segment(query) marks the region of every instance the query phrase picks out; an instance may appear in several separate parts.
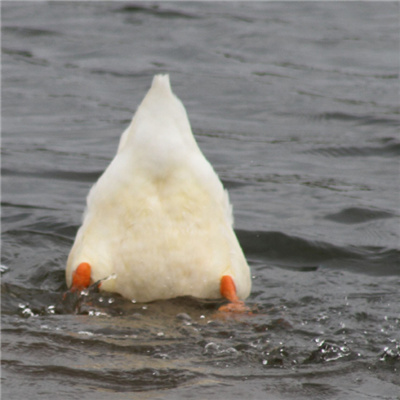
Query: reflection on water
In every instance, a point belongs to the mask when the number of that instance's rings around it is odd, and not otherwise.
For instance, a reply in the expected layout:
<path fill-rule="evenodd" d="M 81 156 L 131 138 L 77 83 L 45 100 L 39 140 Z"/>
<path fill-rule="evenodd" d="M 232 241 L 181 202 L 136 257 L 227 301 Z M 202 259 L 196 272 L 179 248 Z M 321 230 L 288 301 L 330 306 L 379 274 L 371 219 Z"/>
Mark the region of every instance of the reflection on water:
<path fill-rule="evenodd" d="M 397 398 L 400 384 L 399 251 L 398 96 L 398 3 L 192 3 L 16 3 L 9 3 L 2 6 L 3 57 L 2 64 L 2 283 L 2 392 L 4 399 L 39 398 L 113 399 L 150 398 L 276 399 Z M 253 291 L 247 302 L 254 314 L 223 319 L 218 312 L 219 302 L 200 301 L 188 297 L 144 304 L 92 289 L 78 294 L 66 293 L 64 271 L 66 259 L 81 218 L 85 195 L 115 154 L 119 135 L 125 128 L 155 73 L 170 72 L 172 85 L 185 104 L 199 145 L 220 174 L 234 205 L 236 232 L 253 271 Z"/>

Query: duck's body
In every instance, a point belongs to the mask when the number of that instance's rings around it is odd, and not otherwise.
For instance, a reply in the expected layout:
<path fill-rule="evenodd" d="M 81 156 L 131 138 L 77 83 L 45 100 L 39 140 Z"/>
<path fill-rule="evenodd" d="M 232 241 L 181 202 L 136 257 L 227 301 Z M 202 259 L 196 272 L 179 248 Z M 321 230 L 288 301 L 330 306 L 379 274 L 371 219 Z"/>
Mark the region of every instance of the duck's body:
<path fill-rule="evenodd" d="M 90 264 L 90 282 L 107 279 L 100 284 L 102 290 L 120 293 L 124 297 L 142 302 L 188 295 L 200 298 L 215 299 L 221 297 L 221 277 L 228 276 L 232 277 L 238 298 L 244 299 L 249 295 L 251 286 L 250 271 L 232 227 L 232 209 L 227 194 L 212 167 L 202 154 L 196 143 L 183 105 L 172 92 L 167 75 L 154 77 L 152 86 L 139 107 L 129 127 L 122 135 L 117 154 L 109 166 L 90 191 L 83 220 L 68 258 L 66 272 L 67 285 L 71 287 L 75 270 L 83 263 Z"/>

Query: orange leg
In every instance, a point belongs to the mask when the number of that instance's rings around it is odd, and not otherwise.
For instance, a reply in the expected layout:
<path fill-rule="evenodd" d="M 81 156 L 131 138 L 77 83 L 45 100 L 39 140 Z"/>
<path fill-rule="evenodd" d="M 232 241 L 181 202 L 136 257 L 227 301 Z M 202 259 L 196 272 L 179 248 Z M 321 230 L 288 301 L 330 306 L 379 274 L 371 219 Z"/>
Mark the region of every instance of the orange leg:
<path fill-rule="evenodd" d="M 227 299 L 231 302 L 235 302 L 239 301 L 239 300 L 236 293 L 236 287 L 234 282 L 231 276 L 229 275 L 225 275 L 221 277 L 220 286 L 220 292 L 223 297 Z"/>
<path fill-rule="evenodd" d="M 233 278 L 229 275 L 225 275 L 221 277 L 220 286 L 220 292 L 223 297 L 231 302 L 226 305 L 224 305 L 219 308 L 219 311 L 226 312 L 241 313 L 245 313 L 250 311 L 245 305 L 243 301 L 240 301 L 237 295 L 236 288 Z"/>
<path fill-rule="evenodd" d="M 74 272 L 73 275 L 72 285 L 71 286 L 70 291 L 73 292 L 84 289 L 90 286 L 91 276 L 91 268 L 90 264 L 84 262 L 80 264 Z"/>

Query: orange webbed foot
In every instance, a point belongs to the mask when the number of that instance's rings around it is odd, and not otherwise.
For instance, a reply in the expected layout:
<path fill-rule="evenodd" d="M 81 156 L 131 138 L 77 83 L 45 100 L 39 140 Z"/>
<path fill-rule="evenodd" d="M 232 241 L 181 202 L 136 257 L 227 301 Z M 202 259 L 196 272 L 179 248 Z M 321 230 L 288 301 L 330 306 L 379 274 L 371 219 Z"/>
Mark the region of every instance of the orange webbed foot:
<path fill-rule="evenodd" d="M 83 262 L 77 268 L 73 273 L 72 278 L 72 282 L 71 286 L 63 295 L 63 309 L 72 311 L 79 312 L 81 304 L 83 304 L 84 300 L 83 292 L 86 288 L 90 290 L 91 278 L 91 267 L 89 263 Z"/>
<path fill-rule="evenodd" d="M 238 295 L 237 297 L 236 287 L 232 277 L 229 275 L 225 275 L 221 277 L 220 286 L 220 292 L 223 297 L 231 302 L 218 308 L 218 311 L 223 313 L 246 314 L 250 315 L 251 313 L 250 309 L 247 307 L 243 301 L 239 300 Z"/>
<path fill-rule="evenodd" d="M 72 292 L 73 292 L 85 289 L 89 287 L 90 286 L 91 278 L 91 268 L 90 264 L 84 262 L 80 264 L 79 265 L 75 271 L 74 271 L 72 279 L 72 284 L 70 290 Z"/>

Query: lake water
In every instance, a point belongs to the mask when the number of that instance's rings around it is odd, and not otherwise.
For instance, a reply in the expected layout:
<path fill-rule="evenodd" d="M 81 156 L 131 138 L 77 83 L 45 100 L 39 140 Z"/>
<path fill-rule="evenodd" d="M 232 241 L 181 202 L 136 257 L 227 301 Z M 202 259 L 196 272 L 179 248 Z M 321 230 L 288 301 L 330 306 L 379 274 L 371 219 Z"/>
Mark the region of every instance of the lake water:
<path fill-rule="evenodd" d="M 400 399 L 400 317 L 399 44 L 399 2 L 160 2 L 2 2 L 2 399 L 14 399 L 80 399 Z M 120 137 L 156 73 L 169 73 L 173 89 L 186 106 L 197 141 L 230 192 L 235 214 L 235 229 L 252 269 L 253 289 L 247 303 L 257 311 L 250 317 L 222 320 L 214 317 L 218 304 L 185 298 L 147 304 L 133 303 L 112 294 L 95 293 L 63 300 L 65 262 L 80 222 L 88 190 L 114 156 Z"/>

